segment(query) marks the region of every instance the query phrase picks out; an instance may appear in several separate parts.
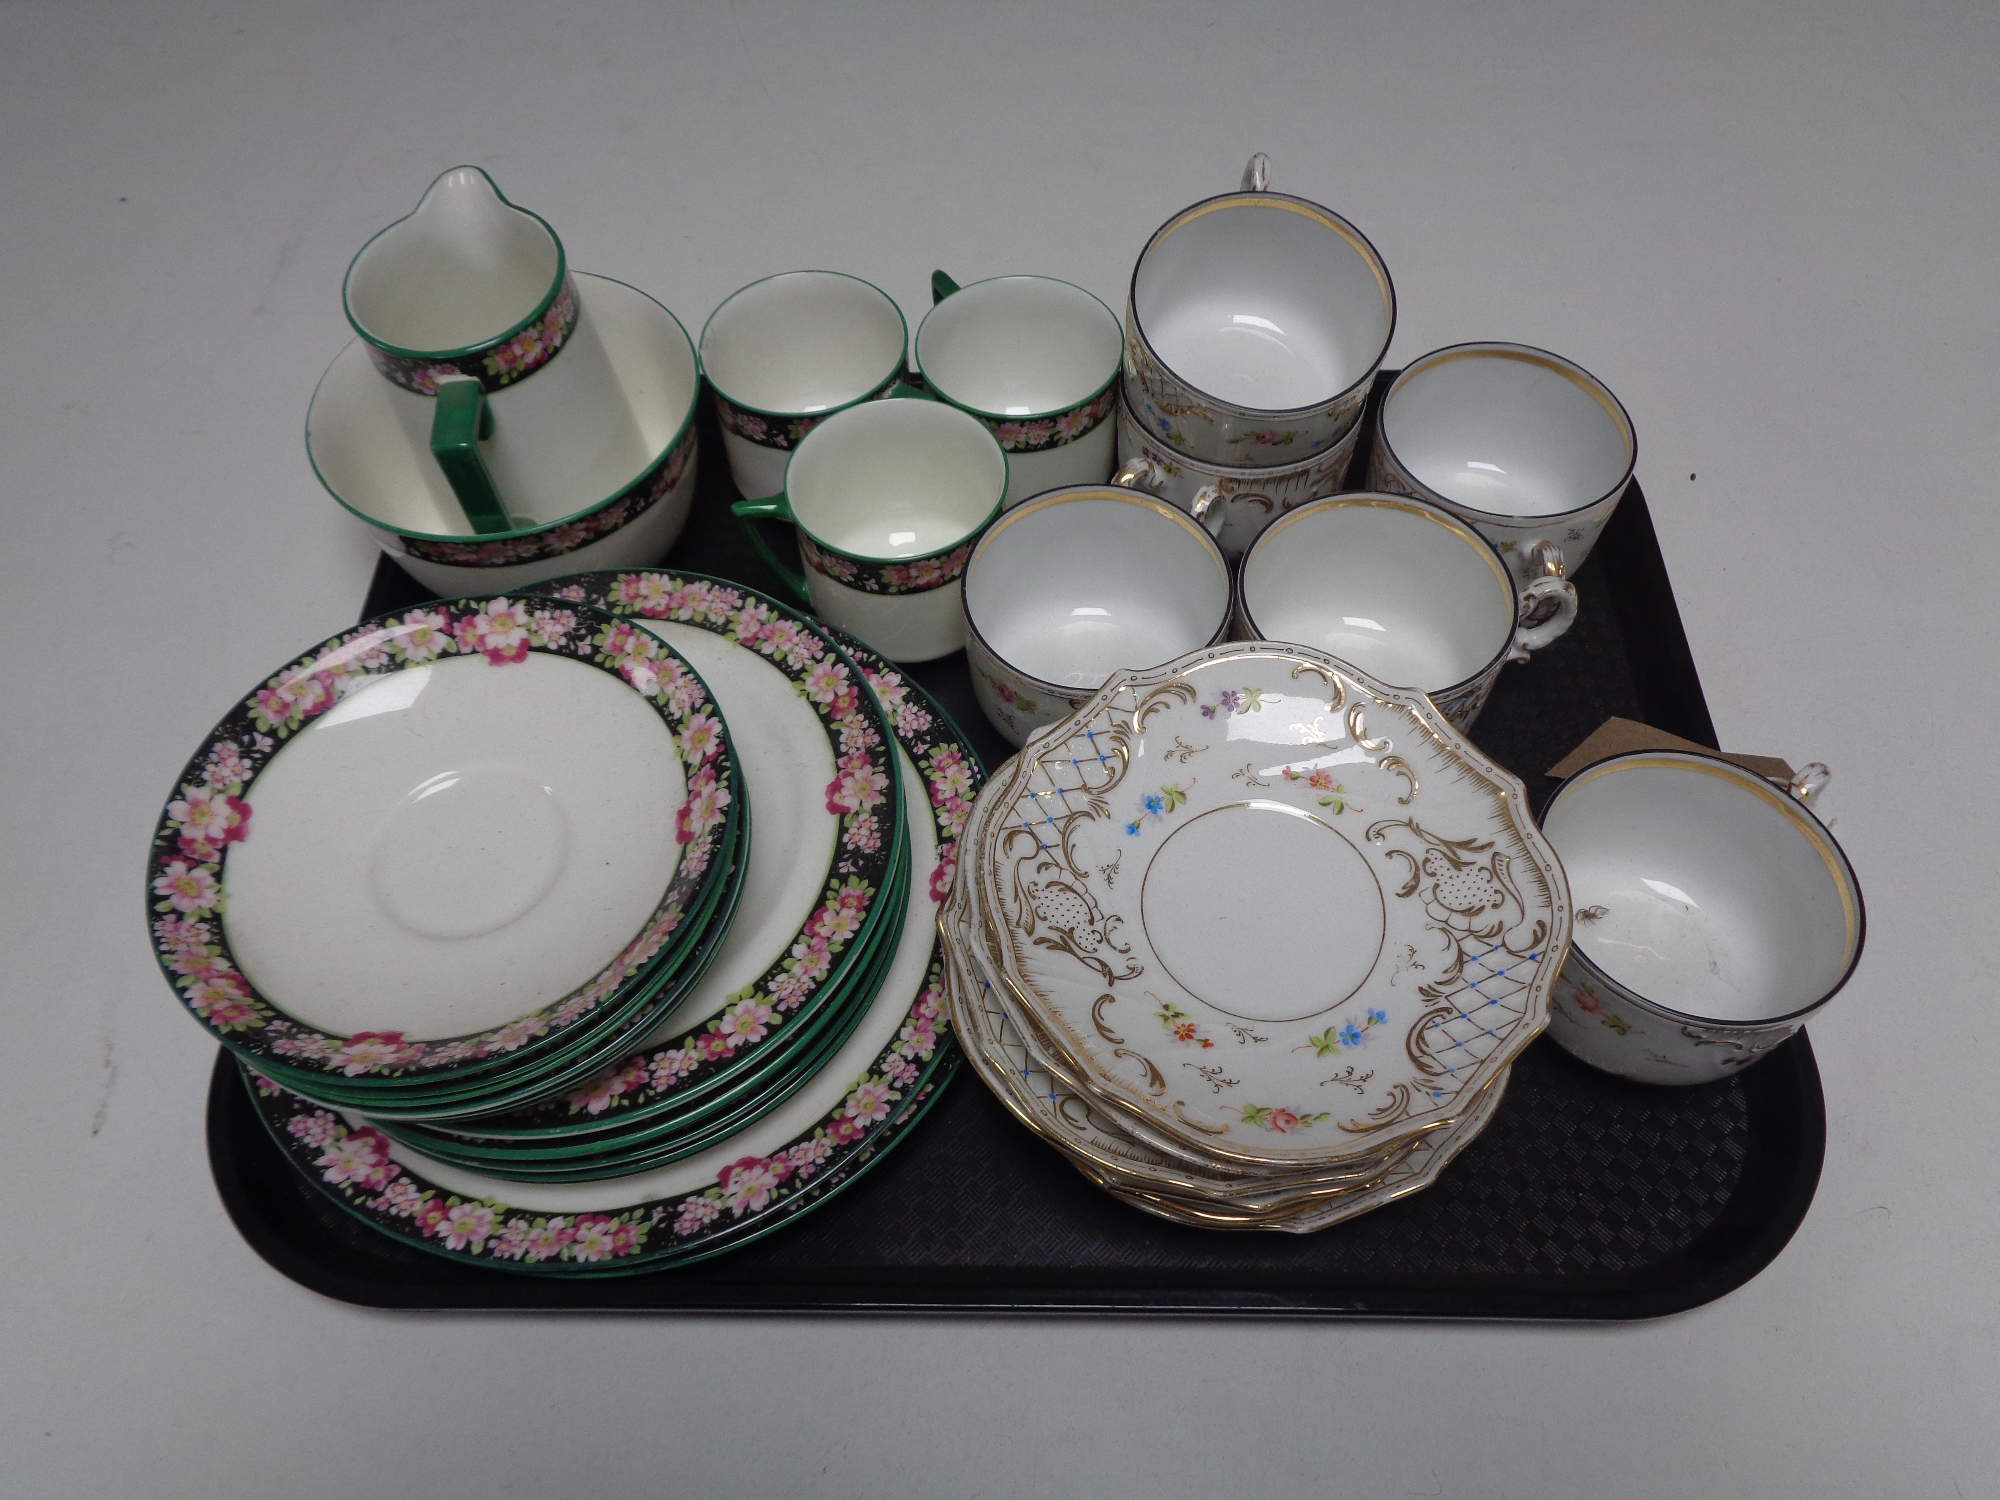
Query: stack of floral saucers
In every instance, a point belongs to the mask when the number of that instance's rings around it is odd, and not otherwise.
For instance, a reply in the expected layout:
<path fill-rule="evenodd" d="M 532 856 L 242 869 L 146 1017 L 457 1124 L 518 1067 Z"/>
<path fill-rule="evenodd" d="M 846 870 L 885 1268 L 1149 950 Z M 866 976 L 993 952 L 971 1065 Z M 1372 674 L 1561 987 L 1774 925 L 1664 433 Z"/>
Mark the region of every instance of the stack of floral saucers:
<path fill-rule="evenodd" d="M 1116 675 L 1075 714 L 1035 736 L 981 794 L 968 827 L 962 873 L 942 919 L 953 1016 L 975 1068 L 1008 1109 L 1116 1197 L 1168 1220 L 1209 1227 L 1311 1232 L 1427 1186 L 1492 1116 L 1514 1058 L 1541 1029 L 1570 929 L 1568 894 L 1558 860 L 1531 820 L 1522 784 L 1477 751 L 1420 695 L 1389 688 L 1331 657 L 1302 648 L 1262 643 L 1211 647 L 1154 670 Z"/>
<path fill-rule="evenodd" d="M 304 1066 L 287 1039 L 299 1029 L 294 971 L 270 971 L 238 941 L 242 858 L 265 832 L 264 768 L 227 785 L 243 830 L 210 841 L 200 877 L 208 907 L 160 915 L 160 941 L 233 953 L 232 980 L 264 1009 L 220 1014 L 206 996 L 188 1001 L 245 1060 L 261 1113 L 294 1164 L 337 1202 L 379 1228 L 450 1257 L 552 1274 L 616 1274 L 713 1254 L 759 1235 L 834 1192 L 906 1130 L 957 1061 L 942 1038 L 942 965 L 933 922 L 980 772 L 948 721 L 886 663 L 764 597 L 716 580 L 664 573 L 582 575 L 541 586 L 546 598 L 436 604 L 439 681 L 488 665 L 475 622 L 515 610 L 533 655 L 538 632 L 648 704 L 685 678 L 702 692 L 671 738 L 701 752 L 711 722 L 718 748 L 688 780 L 717 769 L 689 795 L 668 777 L 665 840 L 728 838 L 726 889 L 673 928 L 690 950 L 671 976 L 571 1062 L 511 1080 L 513 1066 L 491 1031 L 455 1038 L 465 1073 L 409 1096 L 407 1048 L 442 1048 L 407 1028 L 389 1040 L 324 1026 Z M 340 803 L 369 859 L 357 908 L 404 913 L 410 889 L 436 894 L 465 883 L 466 867 L 511 895 L 479 913 L 503 932 L 563 892 L 577 865 L 592 873 L 606 847 L 577 807 L 616 795 L 634 848 L 660 839 L 633 787 L 603 781 L 601 726 L 576 723 L 559 706 L 522 700 L 506 726 L 438 750 L 462 778 L 511 772 L 556 804 L 556 874 L 501 865 L 496 834 L 531 818 L 500 797 L 468 809 L 443 842 L 397 843 L 401 803 L 343 791 Z M 315 730 L 396 717 L 395 648 L 409 620 L 372 623 L 392 644 L 331 688 Z M 169 859 L 189 819 L 170 807 L 156 864 L 162 901 L 192 876 Z M 446 774 L 423 762 L 377 780 L 420 808 L 422 788 Z M 436 689 L 403 692 L 421 710 Z M 384 969 L 395 994 L 420 992 Z M 306 659 L 317 669 L 345 640 Z M 278 745 L 251 746 L 276 766 Z"/>

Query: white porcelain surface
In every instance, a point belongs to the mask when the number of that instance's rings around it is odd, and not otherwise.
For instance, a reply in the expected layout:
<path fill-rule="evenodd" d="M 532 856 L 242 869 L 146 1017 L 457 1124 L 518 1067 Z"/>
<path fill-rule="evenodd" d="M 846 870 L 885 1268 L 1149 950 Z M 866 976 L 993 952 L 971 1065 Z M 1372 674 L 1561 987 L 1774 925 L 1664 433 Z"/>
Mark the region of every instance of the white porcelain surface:
<path fill-rule="evenodd" d="M 396 1144 L 390 1153 L 401 1165 L 449 1191 L 471 1199 L 492 1199 L 521 1208 L 556 1213 L 605 1212 L 694 1190 L 712 1181 L 728 1164 L 777 1150 L 838 1105 L 897 1032 L 922 989 L 936 940 L 929 880 L 937 862 L 938 851 L 927 788 L 900 748 L 911 856 L 911 880 L 901 937 L 888 973 L 867 1014 L 822 1070 L 786 1103 L 745 1130 L 706 1151 L 652 1171 L 595 1182 L 537 1183 L 491 1178 L 428 1158 Z"/>
<path fill-rule="evenodd" d="M 1277 1167 L 1325 1164 L 1377 1150 L 1455 1118 L 1540 1029 L 1570 920 L 1561 867 L 1528 816 L 1521 785 L 1459 737 L 1425 699 L 1366 680 L 1330 657 L 1292 647 L 1219 646 L 1147 675 L 1117 678 L 1072 719 L 1030 744 L 1008 808 L 996 812 L 975 864 L 1002 966 L 1069 1065 L 1082 1071 L 1106 1106 L 1215 1158 Z M 1203 1072 L 1240 1026 L 1256 1039 L 1229 1051 L 1220 1075 Z"/>
<path fill-rule="evenodd" d="M 1481 673 L 1505 649 L 1515 624 L 1515 589 L 1489 549 L 1423 511 L 1395 501 L 1380 503 L 1350 496 L 1296 513 L 1273 526 L 1244 560 L 1241 585 L 1244 609 L 1261 638 L 1307 645 L 1350 662 L 1386 682 L 1426 692 L 1441 690 Z"/>
<path fill-rule="evenodd" d="M 480 658 L 447 658 L 386 676 L 344 699 L 285 746 L 256 781 L 255 837 L 231 847 L 224 869 L 227 937 L 246 976 L 288 1013 L 330 1032 L 397 1031 L 416 1041 L 494 1027 L 551 1002 L 591 978 L 641 927 L 659 902 L 679 860 L 673 820 L 685 796 L 685 778 L 670 730 L 642 697 L 613 675 L 583 663 L 537 653 L 498 672 Z"/>
<path fill-rule="evenodd" d="M 1239 407 L 1276 412 L 1316 406 L 1331 400 L 1373 370 L 1388 339 L 1392 318 L 1371 261 L 1321 217 L 1275 195 L 1246 196 L 1184 221 L 1150 245 L 1133 279 L 1133 309 L 1144 335 L 1162 362 L 1197 389 Z"/>
<path fill-rule="evenodd" d="M 963 589 L 969 636 L 977 636 L 983 649 L 974 674 L 974 688 L 995 727 L 1018 746 L 1030 731 L 1080 705 L 1119 669 L 1151 667 L 1218 640 L 1229 621 L 1229 571 L 1216 546 L 1195 523 L 1160 501 L 1105 486 L 1059 491 L 1010 510 L 984 535 L 968 566 Z"/>
<path fill-rule="evenodd" d="M 462 510 L 427 447 L 432 400 L 386 381 L 374 367 L 365 343 L 357 338 L 342 351 L 319 383 L 306 424 L 309 459 L 329 491 L 373 528 L 387 551 L 402 556 L 400 532 L 476 544 L 486 540 L 471 533 Z M 585 309 L 580 318 L 598 328 L 624 405 L 633 413 L 644 449 L 641 462 L 619 479 L 570 489 L 556 519 L 597 508 L 681 435 L 691 415 L 700 382 L 687 333 L 664 307 L 636 289 L 601 277 L 577 274 L 574 278 Z M 678 534 L 695 482 L 695 465 L 690 461 L 674 489 L 624 529 L 651 522 L 635 539 L 647 555 L 600 557 L 580 549 L 511 568 L 457 567 L 415 557 L 410 569 L 442 593 L 511 587 L 587 567 L 625 566 L 655 561 Z M 505 402 L 520 390 L 501 390 L 488 398 L 497 415 L 496 438 L 505 428 Z M 532 378 L 539 381 L 558 372 L 577 350 L 569 348 Z M 590 546 L 620 537 L 617 531 Z"/>
<path fill-rule="evenodd" d="M 544 221 L 505 202 L 482 170 L 461 166 L 437 178 L 414 212 L 374 237 L 356 257 L 345 287 L 346 306 L 356 328 L 400 350 L 446 353 L 500 339 L 528 318 L 556 288 L 564 270 L 562 248 Z M 553 522 L 631 482 L 645 469 L 651 451 L 602 339 L 582 287 L 575 329 L 547 363 L 485 397 L 494 429 L 480 449 L 496 488 L 518 526 Z M 406 399 L 395 404 L 410 444 L 428 462 L 434 399 L 395 387 Z"/>
<path fill-rule="evenodd" d="M 1565 969 L 1564 1022 L 1557 1039 L 1585 1060 L 1623 1075 L 1676 1083 L 1702 1081 L 1761 1056 L 1842 986 L 1863 940 L 1860 893 L 1845 858 L 1815 818 L 1754 773 L 1705 757 L 1653 752 L 1619 758 L 1580 773 L 1561 788 L 1544 815 L 1544 830 L 1563 858 L 1578 910 L 1573 952 Z"/>
<path fill-rule="evenodd" d="M 954 653 L 965 645 L 960 580 L 956 577 L 934 588 L 909 593 L 881 594 L 851 587 L 808 565 L 805 574 L 813 613 L 898 663 L 921 663 Z"/>
<path fill-rule="evenodd" d="M 1500 547 L 1525 577 L 1536 539 L 1560 543 L 1572 569 L 1583 561 L 1632 477 L 1636 449 L 1630 419 L 1603 384 L 1572 363 L 1537 349 L 1511 344 L 1471 344 L 1440 350 L 1413 362 L 1400 374 L 1385 397 L 1372 465 L 1371 486 L 1435 500 L 1471 522 Z"/>
<path fill-rule="evenodd" d="M 1204 489 L 1212 486 L 1219 492 L 1222 521 L 1215 539 L 1227 557 L 1239 557 L 1277 516 L 1345 488 L 1345 478 L 1361 431 L 1358 424 L 1330 447 L 1302 460 L 1264 467 L 1245 467 L 1203 463 L 1150 436 L 1133 412 L 1128 398 L 1122 390 L 1117 415 L 1117 459 L 1121 466 L 1140 460 L 1146 468 L 1133 482 L 1190 512 Z"/>
<path fill-rule="evenodd" d="M 794 452 L 786 473 L 786 498 L 797 523 L 821 543 L 855 557 L 885 560 L 921 557 L 951 548 L 968 539 L 991 516 L 1005 490 L 1007 462 L 992 434 L 974 418 L 942 403 L 893 399 L 848 409 L 813 430 Z"/>
<path fill-rule="evenodd" d="M 969 284 L 935 304 L 919 326 L 915 341 L 915 359 L 930 386 L 945 399 L 992 417 L 1033 417 L 1060 412 L 1094 397 L 1116 376 L 1122 352 L 1122 334 L 1115 314 L 1095 296 L 1067 282 L 1040 276 L 1005 276 Z"/>
<path fill-rule="evenodd" d="M 1107 418 L 1073 442 L 1033 452 L 1008 453 L 1009 477 L 1005 506 L 1011 507 L 1053 489 L 1106 482 L 1116 465 L 1116 421 Z"/>
<path fill-rule="evenodd" d="M 347 312 L 359 328 L 382 342 L 405 350 L 443 353 L 491 342 L 528 319 L 555 288 L 564 265 L 561 246 L 545 222 L 503 200 L 483 170 L 458 166 L 433 181 L 414 212 L 375 235 L 355 257 L 343 289 Z"/>
<path fill-rule="evenodd" d="M 802 416 L 830 410 L 866 396 L 899 370 L 905 357 L 906 327 L 898 307 L 883 292 L 859 278 L 828 271 L 798 271 L 770 277 L 740 289 L 718 307 L 703 330 L 699 346 L 703 370 L 718 389 L 737 404 L 780 415 Z M 752 498 L 772 492 L 745 490 Z"/>
<path fill-rule="evenodd" d="M 824 790 L 837 773 L 824 727 L 788 677 L 758 654 L 696 626 L 643 618 L 636 622 L 665 641 L 690 663 L 708 686 L 731 731 L 731 743 L 745 783 L 752 815 L 748 865 L 735 919 L 714 964 L 693 991 L 639 1046 L 649 1046 L 687 1032 L 723 1009 L 728 999 L 779 960 L 812 911 L 831 871 L 841 816 L 828 810 Z"/>

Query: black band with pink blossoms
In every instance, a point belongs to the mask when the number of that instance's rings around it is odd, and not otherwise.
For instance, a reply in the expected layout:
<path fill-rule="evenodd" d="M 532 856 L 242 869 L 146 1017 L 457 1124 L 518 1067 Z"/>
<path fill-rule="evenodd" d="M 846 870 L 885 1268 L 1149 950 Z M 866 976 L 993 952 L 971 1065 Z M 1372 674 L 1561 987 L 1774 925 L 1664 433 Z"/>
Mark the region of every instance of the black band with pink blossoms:
<path fill-rule="evenodd" d="M 1067 445 L 1082 438 L 1108 418 L 1117 405 L 1118 391 L 1115 383 L 1088 402 L 1054 416 L 1034 418 L 1021 417 L 995 418 L 979 413 L 971 413 L 992 431 L 1004 450 L 1010 454 L 1040 452 Z"/>
<path fill-rule="evenodd" d="M 829 411 L 792 418 L 762 413 L 734 404 L 717 389 L 715 396 L 718 419 L 724 431 L 759 446 L 784 451 L 795 448 L 804 436 L 845 406 Z M 908 377 L 898 369 L 874 389 L 849 406 L 882 398 Z"/>
<path fill-rule="evenodd" d="M 276 1065 L 333 1073 L 407 1076 L 458 1067 L 546 1041 L 587 1016 L 666 946 L 699 891 L 723 834 L 735 776 L 720 718 L 698 675 L 656 638 L 601 610 L 503 598 L 445 601 L 373 620 L 331 640 L 272 677 L 215 728 L 183 772 L 178 796 L 168 802 L 153 839 L 148 876 L 157 915 L 152 931 L 156 956 L 186 1007 L 220 1040 L 241 1055 Z M 688 769 L 688 796 L 676 819 L 682 857 L 664 897 L 638 935 L 593 979 L 554 1004 L 490 1031 L 444 1040 L 414 1042 L 398 1032 L 331 1034 L 293 1020 L 256 989 L 234 961 L 221 921 L 224 855 L 252 832 L 255 778 L 286 743 L 343 698 L 387 675 L 455 656 L 480 657 L 497 669 L 527 661 L 532 653 L 567 657 L 618 676 L 643 695 L 672 731 Z"/>
<path fill-rule="evenodd" d="M 959 1060 L 950 1038 L 941 953 L 934 940 L 923 988 L 891 1041 L 833 1110 L 777 1152 L 730 1161 L 709 1186 L 614 1212 L 553 1215 L 450 1193 L 408 1172 L 390 1156 L 390 1141 L 371 1127 L 350 1127 L 339 1117 L 253 1074 L 258 1108 L 280 1145 L 307 1176 L 353 1211 L 394 1235 L 453 1258 L 516 1269 L 557 1261 L 620 1270 L 665 1266 L 747 1241 L 823 1201 L 878 1159 L 920 1115 Z M 923 776 L 940 845 L 928 895 L 941 904 L 955 876 L 959 842 L 985 772 L 940 710 L 888 662 L 843 637 L 841 643 L 864 674 L 902 746 Z M 741 628 L 747 603 L 762 604 L 748 624 L 752 639 L 765 639 L 783 609 L 720 580 L 638 575 L 589 575 L 589 595 L 644 600 L 664 618 L 731 620 Z"/>
<path fill-rule="evenodd" d="M 580 305 L 573 280 L 567 276 L 549 307 L 534 321 L 506 339 L 442 360 L 392 353 L 370 343 L 369 354 L 377 369 L 394 383 L 424 396 L 435 396 L 441 380 L 466 377 L 478 380 L 487 393 L 503 389 L 548 364 L 566 344 L 577 325 Z"/>
<path fill-rule="evenodd" d="M 921 558 L 884 562 L 858 560 L 823 548 L 801 529 L 796 536 L 802 558 L 815 570 L 851 588 L 874 594 L 901 595 L 927 592 L 946 585 L 963 576 L 973 545 L 969 542 L 949 552 Z"/>
<path fill-rule="evenodd" d="M 699 433 L 691 421 L 676 442 L 632 485 L 597 510 L 554 527 L 525 536 L 487 541 L 450 541 L 398 536 L 395 543 L 405 555 L 436 563 L 465 567 L 503 567 L 538 561 L 575 552 L 637 519 L 670 494 L 683 478 L 697 451 Z"/>

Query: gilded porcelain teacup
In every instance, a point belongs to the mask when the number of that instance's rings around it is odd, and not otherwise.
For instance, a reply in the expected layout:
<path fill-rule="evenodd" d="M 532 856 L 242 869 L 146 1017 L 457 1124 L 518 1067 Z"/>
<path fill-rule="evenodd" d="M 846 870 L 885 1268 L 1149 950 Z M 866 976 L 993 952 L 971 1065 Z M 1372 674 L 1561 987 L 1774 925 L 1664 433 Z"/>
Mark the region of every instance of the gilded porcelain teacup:
<path fill-rule="evenodd" d="M 733 504 L 760 553 L 794 595 L 824 619 L 898 662 L 920 662 L 948 654 L 964 646 L 960 583 L 975 540 L 1000 511 L 1008 480 L 1008 458 L 989 429 L 976 418 L 945 403 L 915 398 L 867 401 L 839 411 L 806 434 L 791 452 L 780 494 Z M 753 523 L 764 517 L 794 524 L 804 575 L 775 557 Z"/>
<path fill-rule="evenodd" d="M 1241 191 L 1205 200 L 1179 212 L 1152 236 L 1136 263 L 1128 299 L 1125 390 L 1147 434 L 1204 463 L 1248 467 L 1296 463 L 1332 448 L 1354 427 L 1394 330 L 1396 305 L 1392 283 L 1377 251 L 1351 224 L 1316 203 L 1268 191 L 1268 162 L 1260 152 L 1246 170 Z"/>
<path fill-rule="evenodd" d="M 1439 349 L 1409 364 L 1386 392 L 1371 460 L 1369 488 L 1414 496 L 1442 506 L 1473 525 L 1499 548 L 1523 582 L 1535 575 L 1538 543 L 1559 544 L 1572 571 L 1584 561 L 1628 486 L 1637 457 L 1633 426 L 1623 407 L 1602 383 L 1571 361 L 1529 346 L 1478 342 Z"/>
<path fill-rule="evenodd" d="M 1545 574 L 1519 587 L 1495 548 L 1464 522 L 1439 507 L 1403 496 L 1362 492 L 1316 499 L 1279 518 L 1263 531 L 1240 562 L 1238 627 L 1244 638 L 1307 645 L 1351 663 L 1384 683 L 1423 692 L 1459 729 L 1468 729 L 1485 705 L 1501 669 L 1562 636 L 1575 620 L 1575 588 L 1563 576 L 1560 550 L 1543 546 Z"/>
<path fill-rule="evenodd" d="M 392 403 L 413 451 L 430 454 L 466 523 L 444 529 L 496 536 L 558 523 L 631 487 L 662 457 L 642 431 L 599 330 L 588 291 L 570 272 L 562 244 L 546 221 L 508 202 L 483 170 L 464 165 L 435 179 L 414 211 L 371 238 L 349 266 L 343 291 L 346 314 L 378 371 L 396 390 Z"/>
<path fill-rule="evenodd" d="M 1112 482 L 1145 489 L 1166 499 L 1209 525 L 1226 557 L 1239 557 L 1274 518 L 1312 500 L 1342 491 L 1361 429 L 1358 424 L 1330 448 L 1300 462 L 1260 468 L 1228 467 L 1195 460 L 1148 434 L 1121 393 L 1118 416 L 1118 469 Z"/>
<path fill-rule="evenodd" d="M 1730 761 L 1685 752 L 1649 750 L 1599 761 L 1564 781 L 1543 811 L 1542 827 L 1564 862 L 1575 911 L 1571 948 L 1552 995 L 1551 1038 L 1585 1063 L 1630 1080 L 1668 1084 L 1704 1083 L 1750 1065 L 1800 1029 L 1844 985 L 1861 956 L 1865 921 L 1859 885 L 1845 854 L 1806 804 L 1827 779 L 1824 766 L 1808 766 L 1786 791 Z"/>
<path fill-rule="evenodd" d="M 1151 667 L 1224 639 L 1230 619 L 1230 568 L 1212 538 L 1179 509 L 1150 496 L 1110 485 L 1068 487 L 1037 496 L 999 517 L 972 551 L 963 586 L 964 633 L 975 693 L 992 724 L 1017 747 L 1036 730 L 1072 713 L 1118 671 Z"/>
<path fill-rule="evenodd" d="M 960 286 L 942 271 L 932 273 L 935 304 L 918 328 L 914 345 L 916 365 L 931 393 L 985 422 L 1008 455 L 1010 475 L 1006 504 L 1010 507 L 1035 494 L 1065 486 L 1103 482 L 1113 467 L 1114 428 L 1111 420 L 1122 353 L 1122 335 L 1116 315 L 1095 296 L 1069 283 L 1042 276 L 1003 276 Z"/>
<path fill-rule="evenodd" d="M 734 292 L 711 315 L 698 341 L 700 364 L 714 396 L 732 478 L 743 497 L 762 500 L 783 488 L 788 459 L 807 433 L 838 411 L 890 394 L 906 374 L 907 326 L 898 305 L 875 285 L 840 272 L 797 271 L 764 278 Z"/>

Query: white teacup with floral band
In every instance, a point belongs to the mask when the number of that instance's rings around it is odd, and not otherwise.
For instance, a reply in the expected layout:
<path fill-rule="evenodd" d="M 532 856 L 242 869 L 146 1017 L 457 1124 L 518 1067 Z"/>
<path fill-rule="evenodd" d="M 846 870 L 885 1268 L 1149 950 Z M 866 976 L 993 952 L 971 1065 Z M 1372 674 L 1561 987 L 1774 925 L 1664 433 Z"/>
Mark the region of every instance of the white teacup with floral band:
<path fill-rule="evenodd" d="M 1361 430 L 1358 424 L 1328 449 L 1302 462 L 1262 468 L 1245 468 L 1208 464 L 1192 458 L 1149 436 L 1121 394 L 1118 416 L 1118 467 L 1113 482 L 1145 489 L 1167 500 L 1208 523 L 1226 557 L 1238 558 L 1274 518 L 1312 500 L 1342 491 Z"/>
<path fill-rule="evenodd" d="M 975 540 L 999 512 L 1007 486 L 1008 458 L 987 426 L 962 410 L 910 394 L 909 398 L 867 402 L 840 411 L 807 434 L 790 456 L 782 492 L 767 499 L 740 500 L 732 506 L 759 552 L 791 592 L 821 617 L 897 662 L 919 662 L 950 654 L 964 645 L 960 584 Z M 767 517 L 795 525 L 803 576 L 774 555 L 753 522 Z"/>
<path fill-rule="evenodd" d="M 932 276 L 934 305 L 918 328 L 914 345 L 915 363 L 931 393 L 985 422 L 1009 456 L 1010 479 L 1006 505 L 1011 507 L 1033 495 L 1072 485 L 1102 483 L 1113 468 L 1113 414 L 1123 341 L 1117 316 L 1095 296 L 1069 283 L 1041 276 L 1003 276 L 960 286 L 941 270 Z"/>
<path fill-rule="evenodd" d="M 1438 506 L 1405 497 L 1364 492 L 1332 496 L 1308 503 L 1271 523 L 1244 556 L 1239 571 L 1238 625 L 1245 638 L 1305 645 L 1337 657 L 1385 682 L 1421 692 L 1458 728 L 1467 730 L 1480 713 L 1503 666 L 1557 640 L 1575 620 L 1575 587 L 1562 577 L 1559 551 L 1544 548 L 1550 574 L 1518 587 L 1495 549 L 1471 527 Z M 1549 618 L 1525 624 L 1550 608 Z"/>
<path fill-rule="evenodd" d="M 1377 251 L 1351 224 L 1318 204 L 1268 190 L 1268 162 L 1260 152 L 1245 171 L 1242 189 L 1182 209 L 1153 235 L 1135 265 L 1128 302 L 1124 388 L 1147 432 L 1175 449 L 1207 463 L 1251 467 L 1295 463 L 1332 447 L 1357 423 L 1395 325 L 1394 288 Z"/>
<path fill-rule="evenodd" d="M 371 529 L 380 545 L 419 581 L 442 597 L 505 592 L 577 570 L 643 567 L 658 561 L 680 535 L 696 488 L 698 435 L 694 418 L 700 383 L 691 339 L 669 310 L 631 286 L 577 272 L 570 279 L 588 296 L 603 348 L 649 457 L 634 480 L 582 498 L 553 520 L 482 535 L 470 532 L 458 499 L 432 455 L 407 437 L 408 407 L 425 399 L 380 377 L 370 345 L 357 338 L 336 358 L 315 391 L 306 426 L 307 453 L 319 479 L 341 505 Z"/>
<path fill-rule="evenodd" d="M 1572 945 L 1552 995 L 1550 1036 L 1584 1063 L 1633 1081 L 1680 1085 L 1708 1082 L 1750 1065 L 1796 1032 L 1844 986 L 1863 950 L 1865 919 L 1859 884 L 1845 854 L 1807 804 L 1828 779 L 1824 766 L 1810 765 L 1782 790 L 1756 773 L 1714 756 L 1649 749 L 1600 761 L 1564 781 L 1543 811 L 1542 829 L 1563 859 L 1575 905 Z"/>
<path fill-rule="evenodd" d="M 1499 548 L 1523 582 L 1537 574 L 1537 544 L 1546 541 L 1561 546 L 1571 571 L 1584 561 L 1628 486 L 1636 462 L 1636 438 L 1628 413 L 1604 384 L 1568 359 L 1528 346 L 1503 343 L 1471 343 L 1439 349 L 1407 365 L 1386 393 L 1371 458 L 1368 487 L 1430 500 L 1468 521 Z"/>
<path fill-rule="evenodd" d="M 844 273 L 808 270 L 770 276 L 739 289 L 717 307 L 702 330 L 699 345 L 700 366 L 713 392 L 732 478 L 743 497 L 763 500 L 783 489 L 787 461 L 804 436 L 837 411 L 890 394 L 905 378 L 908 336 L 906 320 L 894 300 L 874 285 Z"/>
<path fill-rule="evenodd" d="M 436 178 L 413 213 L 378 233 L 354 256 L 342 293 L 348 320 L 396 395 L 392 403 L 411 447 L 440 471 L 465 521 L 447 529 L 497 535 L 559 522 L 632 486 L 660 455 L 649 446 L 603 340 L 587 288 L 571 275 L 562 244 L 546 221 L 508 202 L 483 170 L 466 165 Z"/>
<path fill-rule="evenodd" d="M 1000 516 L 974 548 L 963 584 L 966 648 L 976 696 L 993 725 L 1014 745 L 1081 706 L 1117 671 L 1150 667 L 1223 640 L 1230 624 L 1230 568 L 1211 537 L 1181 511 L 1161 500 L 1127 489 L 1094 484 L 1041 494 Z"/>

